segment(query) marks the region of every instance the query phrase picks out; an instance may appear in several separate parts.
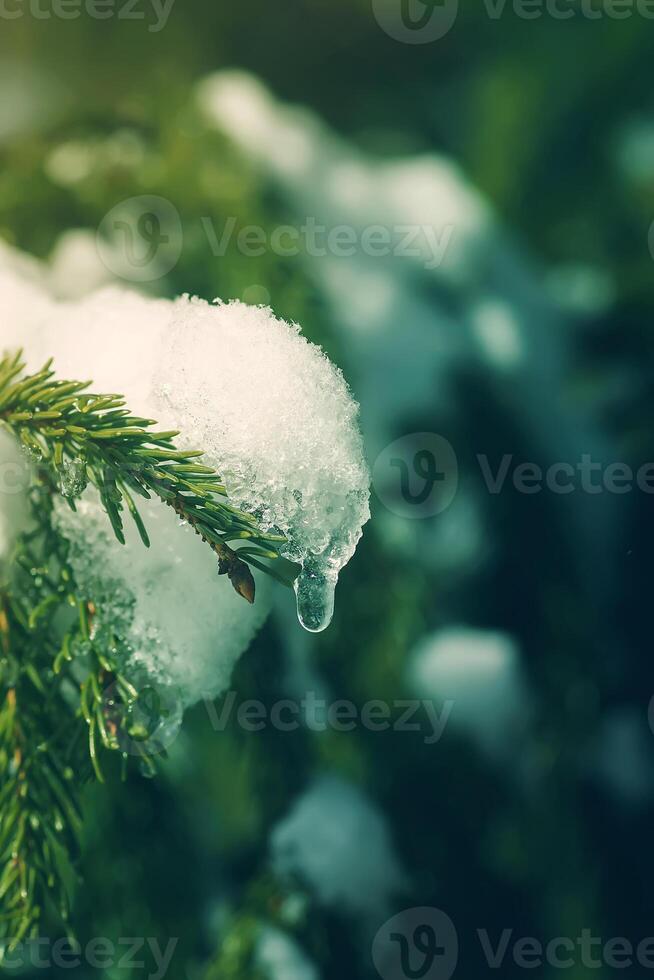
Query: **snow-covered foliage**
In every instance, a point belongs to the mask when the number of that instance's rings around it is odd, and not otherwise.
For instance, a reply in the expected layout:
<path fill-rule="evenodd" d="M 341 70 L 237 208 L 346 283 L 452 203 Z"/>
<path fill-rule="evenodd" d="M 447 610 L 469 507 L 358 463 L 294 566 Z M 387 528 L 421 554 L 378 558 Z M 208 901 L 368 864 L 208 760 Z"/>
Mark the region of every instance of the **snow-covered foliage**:
<path fill-rule="evenodd" d="M 140 509 L 151 538 L 151 548 L 145 549 L 132 522 L 125 522 L 126 546 L 117 542 L 95 491 L 87 491 L 74 514 L 62 498 L 56 509 L 57 528 L 71 541 L 70 559 L 77 580 L 86 597 L 94 601 L 98 609 L 98 622 L 116 630 L 129 649 L 131 674 L 144 676 L 171 692 L 171 698 L 184 706 L 204 697 L 214 697 L 227 689 L 234 664 L 267 616 L 270 600 L 267 577 L 256 573 L 257 601 L 250 607 L 217 574 L 215 557 L 188 525 L 182 525 L 174 512 L 157 501 L 144 502 Z"/>
<path fill-rule="evenodd" d="M 320 350 L 303 339 L 298 328 L 274 317 L 269 309 L 238 303 L 213 307 L 199 300 L 182 299 L 175 304 L 172 321 L 167 330 L 154 393 L 157 410 L 164 402 L 186 440 L 203 447 L 224 480 L 231 500 L 241 509 L 256 515 L 263 529 L 280 531 L 289 538 L 285 556 L 304 565 L 297 584 L 299 614 L 304 625 L 313 632 L 324 628 L 332 617 L 335 584 L 340 570 L 353 554 L 368 516 L 368 476 L 357 420 L 358 410 L 341 375 Z"/>
<path fill-rule="evenodd" d="M 0 333 L 0 347 L 24 347 L 30 368 L 35 369 L 53 355 L 58 376 L 80 380 L 92 379 L 94 391 L 121 393 L 134 413 L 157 420 L 163 428 L 181 429 L 180 446 L 204 449 L 207 462 L 219 470 L 232 504 L 255 515 L 264 529 L 286 534 L 285 555 L 304 566 L 296 586 L 299 616 L 309 630 L 323 629 L 330 621 L 338 572 L 353 554 L 368 514 L 368 478 L 357 421 L 357 407 L 342 376 L 321 351 L 302 338 L 299 327 L 278 320 L 268 308 L 206 302 L 186 296 L 174 301 L 148 299 L 122 289 L 108 288 L 75 302 L 56 302 L 38 282 L 39 265 L 4 248 L 0 253 L 0 289 L 4 299 Z M 185 704 L 224 689 L 234 661 L 265 617 L 268 601 L 263 589 L 253 611 L 237 600 L 228 583 L 216 579 L 215 560 L 173 516 L 146 507 L 145 516 L 153 534 L 153 547 L 149 555 L 134 537 L 123 550 L 109 539 L 105 519 L 91 493 L 85 496 L 78 518 L 61 513 L 60 527 L 70 537 L 82 588 L 125 598 L 116 604 L 130 613 L 117 624 L 134 650 L 135 661 L 149 666 L 158 677 L 167 676 L 180 684 Z"/>

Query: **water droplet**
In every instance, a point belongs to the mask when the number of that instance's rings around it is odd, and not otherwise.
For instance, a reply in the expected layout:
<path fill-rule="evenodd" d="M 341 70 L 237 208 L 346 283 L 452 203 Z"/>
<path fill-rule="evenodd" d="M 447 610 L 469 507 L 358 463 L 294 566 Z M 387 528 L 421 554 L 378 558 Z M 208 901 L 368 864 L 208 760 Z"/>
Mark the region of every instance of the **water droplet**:
<path fill-rule="evenodd" d="M 337 578 L 333 571 L 325 572 L 317 562 L 307 561 L 294 584 L 294 588 L 296 596 L 298 617 L 300 623 L 307 631 L 315 633 L 321 632 L 328 627 L 333 617 L 335 597 L 335 590 Z"/>
<path fill-rule="evenodd" d="M 72 498 L 80 496 L 86 487 L 88 482 L 86 471 L 86 464 L 84 460 L 76 458 L 72 460 L 63 462 L 59 472 L 60 486 L 60 491 L 64 497 Z"/>

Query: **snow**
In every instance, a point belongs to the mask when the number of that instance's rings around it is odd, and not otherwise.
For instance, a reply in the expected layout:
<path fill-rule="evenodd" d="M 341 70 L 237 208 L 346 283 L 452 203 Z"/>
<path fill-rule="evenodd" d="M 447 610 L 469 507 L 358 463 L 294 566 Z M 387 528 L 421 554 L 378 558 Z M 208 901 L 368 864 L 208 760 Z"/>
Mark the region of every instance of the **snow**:
<path fill-rule="evenodd" d="M 114 277 L 100 258 L 96 242 L 96 237 L 89 229 L 68 229 L 58 237 L 49 259 L 49 270 L 48 283 L 55 296 L 62 299 L 77 299 L 111 282 Z"/>
<path fill-rule="evenodd" d="M 289 538 L 285 556 L 304 565 L 297 586 L 299 612 L 305 626 L 316 632 L 331 620 L 337 574 L 353 554 L 368 516 L 368 475 L 358 423 L 358 410 L 341 375 L 318 348 L 305 341 L 299 330 L 274 317 L 268 308 L 236 303 L 212 307 L 198 300 L 183 299 L 175 305 L 175 315 L 162 361 L 157 403 L 163 398 L 187 440 L 204 448 L 211 463 L 220 471 L 231 499 L 239 508 L 256 515 L 265 530 L 280 531 Z"/>
<path fill-rule="evenodd" d="M 173 511 L 155 499 L 139 507 L 151 538 L 151 548 L 144 548 L 133 521 L 125 521 L 126 546 L 122 546 L 115 538 L 95 491 L 87 491 L 74 514 L 62 498 L 56 509 L 56 526 L 71 543 L 70 558 L 79 589 L 97 606 L 99 627 L 116 632 L 127 647 L 126 665 L 132 677 L 169 689 L 179 705 L 185 707 L 203 698 L 212 698 L 227 690 L 235 661 L 249 645 L 270 610 L 269 580 L 255 572 L 257 599 L 253 605 L 244 602 L 226 582 L 219 579 L 215 557 L 189 525 L 183 525 Z"/>
<path fill-rule="evenodd" d="M 512 745 L 512 738 L 520 733 L 528 708 L 528 695 L 522 672 L 519 652 L 515 641 L 507 634 L 461 626 L 449 626 L 423 638 L 410 656 L 407 669 L 410 688 L 421 698 L 428 697 L 440 702 L 453 701 L 450 717 L 452 725 L 467 733 L 483 749 L 495 754 Z"/>
<path fill-rule="evenodd" d="M 293 939 L 282 931 L 267 925 L 262 930 L 257 943 L 255 958 L 258 969 L 266 980 L 318 980 L 318 971 Z"/>
<path fill-rule="evenodd" d="M 296 802 L 290 813 L 274 828 L 271 837 L 272 862 L 276 872 L 282 876 L 296 876 L 308 886 L 321 904 L 364 917 L 386 915 L 394 896 L 402 891 L 405 882 L 404 873 L 394 849 L 385 818 L 361 790 L 337 776 L 329 774 L 317 779 Z"/>
<path fill-rule="evenodd" d="M 238 303 L 212 304 L 185 296 L 174 302 L 149 299 L 111 286 L 76 303 L 55 305 L 39 338 L 40 361 L 54 351 L 59 375 L 72 378 L 93 376 L 95 390 L 120 391 L 133 411 L 181 431 L 180 445 L 204 449 L 207 463 L 218 468 L 232 503 L 257 517 L 263 528 L 288 536 L 285 556 L 304 565 L 296 586 L 300 619 L 311 632 L 324 629 L 331 619 L 338 573 L 352 556 L 368 516 L 369 477 L 358 427 L 358 409 L 341 374 L 319 349 L 302 338 L 298 327 L 277 319 L 269 308 Z"/>
<path fill-rule="evenodd" d="M 93 391 L 122 393 L 133 413 L 158 420 L 162 427 L 181 430 L 179 445 L 205 450 L 206 462 L 218 468 L 233 504 L 255 515 L 265 528 L 286 534 L 285 555 L 303 565 L 296 588 L 299 619 L 312 631 L 325 628 L 331 618 L 338 573 L 354 552 L 368 516 L 368 476 L 358 424 L 358 409 L 342 376 L 321 351 L 302 337 L 299 327 L 277 319 L 269 308 L 207 302 L 186 296 L 174 301 L 152 299 L 110 286 L 77 301 L 58 302 L 39 284 L 40 266 L 4 247 L 0 248 L 0 287 L 4 300 L 0 340 L 2 348 L 24 346 L 30 368 L 36 369 L 52 355 L 59 378 L 93 381 Z M 79 574 L 90 592 L 124 594 L 134 600 L 129 618 L 120 620 L 136 662 L 147 664 L 158 678 L 167 675 L 180 684 L 185 704 L 225 689 L 235 657 L 245 648 L 267 612 L 267 598 L 260 592 L 253 612 L 234 594 L 228 582 L 216 578 L 215 557 L 161 505 L 145 508 L 146 525 L 155 533 L 149 554 L 132 534 L 125 550 L 112 543 L 97 503 L 87 491 L 78 520 L 61 510 L 61 526 L 73 542 Z"/>
<path fill-rule="evenodd" d="M 650 804 L 654 788 L 654 771 L 650 750 L 652 731 L 652 701 L 646 716 L 640 706 L 626 705 L 612 708 L 601 721 L 594 740 L 584 758 L 584 770 L 592 774 L 624 807 L 635 807 Z"/>

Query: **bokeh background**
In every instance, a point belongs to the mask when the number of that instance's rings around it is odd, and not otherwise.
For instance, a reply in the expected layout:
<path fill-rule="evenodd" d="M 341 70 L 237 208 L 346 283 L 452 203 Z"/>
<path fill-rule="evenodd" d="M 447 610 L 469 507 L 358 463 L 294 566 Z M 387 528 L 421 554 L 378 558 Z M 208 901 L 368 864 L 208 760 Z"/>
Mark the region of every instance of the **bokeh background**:
<path fill-rule="evenodd" d="M 233 719 L 218 732 L 204 704 L 189 713 L 159 777 L 87 790 L 83 876 L 76 911 L 79 938 L 178 937 L 167 978 L 307 980 L 378 977 L 370 944 L 390 915 L 425 906 L 446 912 L 458 933 L 457 978 L 492 976 L 476 930 L 487 929 L 494 947 L 506 928 L 517 938 L 626 937 L 635 945 L 652 934 L 653 682 L 650 660 L 652 497 L 637 486 L 617 494 L 600 483 L 607 466 L 620 461 L 636 469 L 651 460 L 654 171 L 654 106 L 651 93 L 652 23 L 637 12 L 618 20 L 601 5 L 567 4 L 574 17 L 525 19 L 509 3 L 495 19 L 483 3 L 463 3 L 449 32 L 431 43 L 404 43 L 384 30 L 369 0 L 303 0 L 231 4 L 176 0 L 162 29 L 143 0 L 140 19 L 42 16 L 17 2 L 5 5 L 0 33 L 0 237 L 49 263 L 52 289 L 69 298 L 111 281 L 169 296 L 185 292 L 270 303 L 278 315 L 296 322 L 340 364 L 362 407 L 362 426 L 373 474 L 372 520 L 339 585 L 334 623 L 319 637 L 301 632 L 286 596 L 234 673 L 237 700 L 305 697 L 389 704 L 417 697 L 448 713 L 438 741 L 421 710 L 419 731 L 245 731 Z M 136 283 L 117 239 L 97 251 L 97 231 L 108 211 L 144 194 L 160 197 L 178 213 L 182 231 L 173 268 Z M 436 269 L 424 254 L 373 256 L 357 244 L 352 255 L 279 255 L 268 237 L 283 224 L 299 228 L 309 217 L 328 228 L 433 228 L 448 244 Z M 510 476 L 518 463 L 577 465 L 587 455 L 601 465 L 597 491 L 519 493 Z M 448 443 L 457 462 L 418 513 L 410 502 L 425 485 L 414 465 L 434 434 Z M 260 256 L 245 255 L 234 239 L 216 255 L 206 228 L 220 232 L 228 221 L 263 228 L 268 244 Z M 156 971 L 146 949 L 143 966 L 77 967 L 77 976 L 131 979 Z M 577 943 L 569 978 L 611 977 L 614 971 L 596 945 L 597 967 L 584 963 Z M 501 491 L 489 493 L 479 455 L 495 474 L 505 453 L 513 459 Z M 523 976 L 509 948 L 500 975 Z M 397 457 L 405 461 L 412 489 L 403 495 Z M 547 962 L 531 975 L 555 978 L 563 971 Z"/>

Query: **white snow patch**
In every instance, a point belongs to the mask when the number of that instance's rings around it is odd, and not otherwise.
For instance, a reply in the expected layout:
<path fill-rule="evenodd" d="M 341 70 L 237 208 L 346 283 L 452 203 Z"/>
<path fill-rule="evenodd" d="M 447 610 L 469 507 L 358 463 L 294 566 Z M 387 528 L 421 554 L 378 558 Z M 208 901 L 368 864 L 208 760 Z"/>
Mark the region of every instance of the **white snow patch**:
<path fill-rule="evenodd" d="M 406 879 L 394 848 L 385 818 L 369 799 L 356 787 L 333 775 L 325 775 L 314 782 L 295 804 L 292 810 L 274 829 L 271 836 L 272 865 L 281 876 L 295 875 L 307 884 L 321 904 L 366 917 L 386 914 L 394 895 L 402 891 Z"/>
<path fill-rule="evenodd" d="M 369 479 L 358 422 L 358 409 L 341 374 L 320 350 L 301 336 L 299 327 L 275 318 L 268 308 L 236 303 L 212 306 L 196 299 L 183 298 L 175 303 L 174 318 L 166 340 L 155 396 L 157 407 L 163 399 L 187 441 L 202 446 L 224 480 L 230 499 L 241 509 L 256 515 L 264 529 L 281 531 L 288 539 L 285 556 L 304 565 L 297 586 L 299 611 L 305 627 L 315 631 L 325 627 L 332 616 L 334 591 L 339 571 L 352 556 L 369 515 Z"/>
<path fill-rule="evenodd" d="M 128 648 L 127 670 L 135 677 L 144 676 L 162 686 L 169 686 L 184 708 L 204 697 L 214 698 L 227 689 L 235 662 L 266 619 L 270 606 L 268 579 L 256 573 L 257 598 L 253 606 L 244 602 L 227 582 L 219 580 L 216 558 L 189 526 L 182 524 L 172 510 L 155 499 L 138 506 L 151 537 L 151 548 L 145 549 L 132 522 L 125 519 L 126 546 L 122 546 L 115 538 L 95 491 L 88 491 L 76 505 L 77 513 L 72 512 L 63 498 L 57 502 L 56 525 L 71 544 L 70 557 L 78 586 L 85 597 L 96 604 L 98 625 L 115 631 Z"/>
<path fill-rule="evenodd" d="M 512 737 L 520 733 L 528 708 L 528 696 L 521 668 L 519 652 L 514 640 L 507 634 L 458 626 L 452 626 L 425 637 L 410 656 L 407 679 L 418 696 L 453 702 L 450 718 L 453 725 L 468 733 L 482 748 L 495 753 L 507 747 Z"/>
<path fill-rule="evenodd" d="M 319 975 L 317 970 L 295 941 L 281 930 L 268 926 L 261 930 L 255 953 L 256 965 L 266 980 L 318 980 Z"/>

